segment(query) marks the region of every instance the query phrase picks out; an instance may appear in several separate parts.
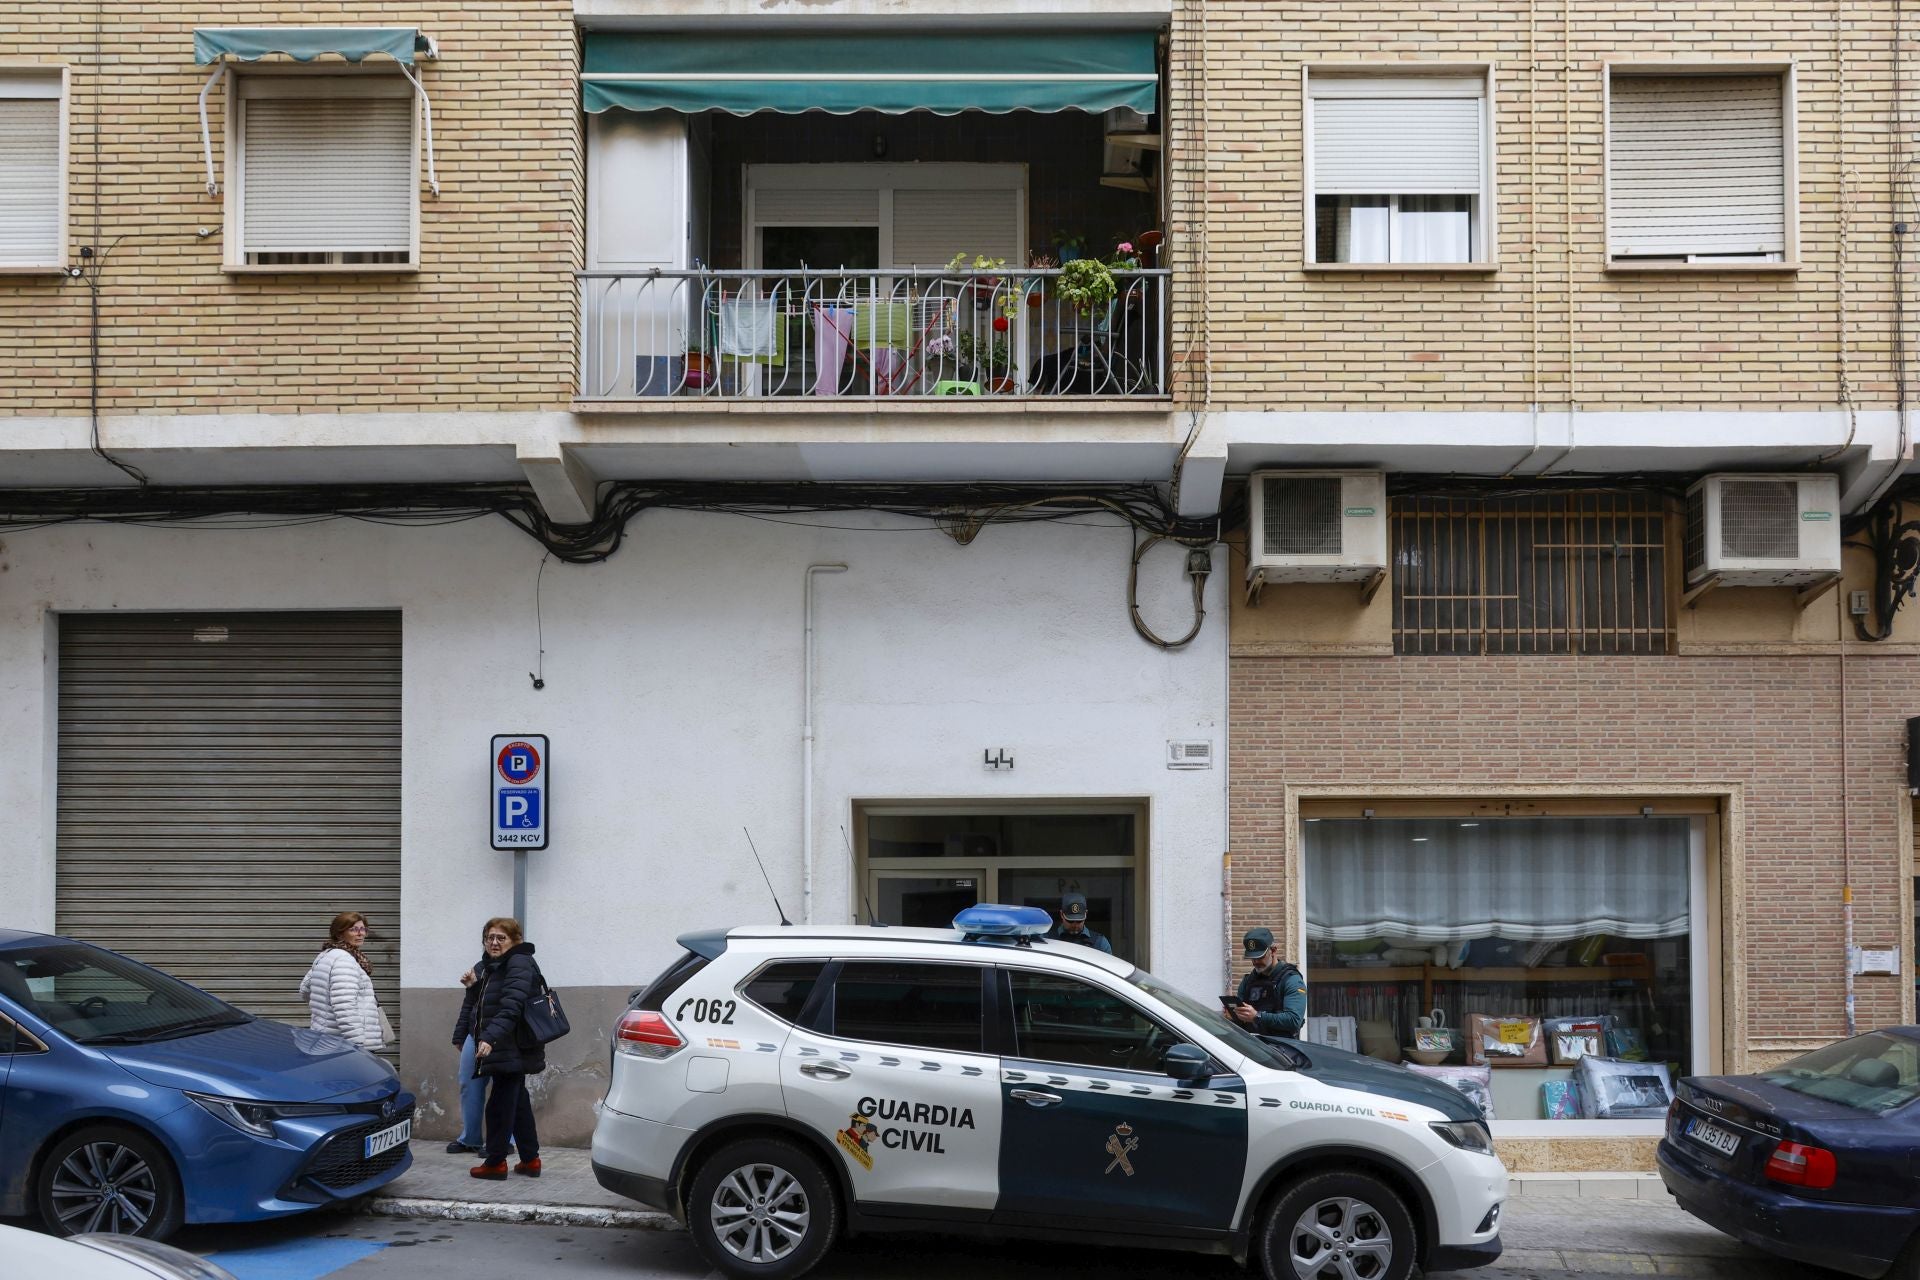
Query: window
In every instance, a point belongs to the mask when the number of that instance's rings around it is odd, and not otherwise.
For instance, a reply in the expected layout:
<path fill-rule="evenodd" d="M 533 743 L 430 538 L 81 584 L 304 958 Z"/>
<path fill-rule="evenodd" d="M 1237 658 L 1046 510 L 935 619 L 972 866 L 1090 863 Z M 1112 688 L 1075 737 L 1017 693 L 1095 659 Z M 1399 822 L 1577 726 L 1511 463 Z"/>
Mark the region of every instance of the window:
<path fill-rule="evenodd" d="M 1581 1054 L 1677 1067 L 1676 1075 L 1705 1070 L 1707 957 L 1705 820 L 1685 816 L 1489 817 L 1453 817 L 1308 817 L 1302 823 L 1307 971 L 1315 1015 L 1353 1018 L 1370 1053 L 1396 1060 L 1417 1041 L 1418 1019 L 1438 1008 L 1455 1038 L 1427 1045 L 1448 1066 L 1491 1066 L 1494 1119 L 1505 1121 L 1561 1120 L 1566 1110 L 1549 1110 L 1541 1085 L 1577 1079 Z"/>
<path fill-rule="evenodd" d="M 952 1052 L 982 1053 L 981 969 L 975 966 L 923 963 L 858 961 L 844 964 L 834 986 L 833 1034 L 842 1038 Z"/>
<path fill-rule="evenodd" d="M 116 954 L 83 944 L 60 943 L 9 951 L 0 956 L 0 990 L 62 1033 L 84 1044 L 157 1040 L 252 1020 L 249 1016 L 175 979 Z"/>
<path fill-rule="evenodd" d="M 811 995 L 825 964 L 823 960 L 799 960 L 773 963 L 763 968 L 740 989 L 746 998 L 783 1021 L 795 1023 Z"/>
<path fill-rule="evenodd" d="M 1615 266 L 1786 262 L 1792 233 L 1792 81 L 1790 72 L 1771 70 L 1761 74 L 1656 74 L 1615 69 L 1609 75 L 1607 176 L 1609 257 Z"/>
<path fill-rule="evenodd" d="M 407 268 L 417 263 L 417 114 L 411 85 L 400 76 L 361 75 L 241 76 L 229 136 L 229 226 L 230 266 L 295 267 Z"/>
<path fill-rule="evenodd" d="M 1025 166 L 963 163 L 754 165 L 747 168 L 750 267 L 781 269 L 797 267 L 944 266 L 957 254 L 1025 261 Z"/>
<path fill-rule="evenodd" d="M 1761 1073 L 1761 1078 L 1785 1089 L 1878 1115 L 1907 1104 L 1920 1096 L 1920 1045 L 1904 1037 L 1878 1031 L 1839 1042 Z"/>
<path fill-rule="evenodd" d="M 1121 997 L 1071 977 L 1014 969 L 1008 971 L 1016 1053 L 1022 1058 L 1108 1070 L 1158 1071 L 1166 1048 L 1182 1041 Z"/>
<path fill-rule="evenodd" d="M 65 70 L 15 69 L 0 67 L 0 271 L 57 271 L 66 261 Z"/>
<path fill-rule="evenodd" d="M 1664 498 L 1646 493 L 1573 493 L 1481 498 L 1394 497 L 1391 508 L 1395 652 L 1402 654 L 1666 654 L 1674 640 L 1668 589 L 1667 522 Z"/>
<path fill-rule="evenodd" d="M 1316 264 L 1473 264 L 1489 262 L 1487 80 L 1485 75 L 1368 75 L 1315 72 L 1308 79 L 1309 192 L 1312 211 L 1309 261 Z"/>

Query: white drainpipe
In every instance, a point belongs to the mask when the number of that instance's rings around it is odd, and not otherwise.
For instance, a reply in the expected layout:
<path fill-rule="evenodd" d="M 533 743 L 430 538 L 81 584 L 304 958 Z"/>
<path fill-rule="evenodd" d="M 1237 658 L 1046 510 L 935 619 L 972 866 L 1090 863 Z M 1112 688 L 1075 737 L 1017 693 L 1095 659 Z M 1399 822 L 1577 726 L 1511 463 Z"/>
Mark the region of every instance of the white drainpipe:
<path fill-rule="evenodd" d="M 848 566 L 839 562 L 810 564 L 805 571 L 803 713 L 803 885 L 802 924 L 811 924 L 813 920 L 814 842 L 814 703 L 813 684 L 814 662 L 814 580 L 816 574 L 845 572 Z"/>

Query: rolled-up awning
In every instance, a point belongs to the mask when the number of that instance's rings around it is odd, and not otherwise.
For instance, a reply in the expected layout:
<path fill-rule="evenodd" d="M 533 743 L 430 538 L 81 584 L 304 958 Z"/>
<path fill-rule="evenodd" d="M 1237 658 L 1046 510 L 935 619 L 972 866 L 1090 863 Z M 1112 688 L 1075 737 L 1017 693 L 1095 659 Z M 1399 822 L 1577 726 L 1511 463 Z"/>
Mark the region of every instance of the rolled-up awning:
<path fill-rule="evenodd" d="M 194 33 L 195 61 L 204 65 L 230 56 L 240 61 L 255 61 L 277 53 L 305 63 L 329 53 L 355 63 L 377 54 L 409 66 L 418 58 L 431 59 L 438 55 L 433 40 L 415 28 L 290 26 L 255 28 L 197 28 Z"/>
<path fill-rule="evenodd" d="M 1152 32 L 1026 31 L 988 34 L 859 32 L 742 34 L 588 31 L 582 76 L 584 111 L 628 110 L 723 111 L 733 114 L 876 111 L 890 114 L 1083 110 L 1092 113 L 1124 106 L 1145 114 L 1154 112 L 1157 92 L 1156 39 Z"/>
<path fill-rule="evenodd" d="M 356 64 L 378 54 L 391 58 L 414 88 L 421 105 L 428 185 L 437 197 L 440 191 L 434 157 L 431 106 L 423 84 L 412 69 L 417 59 L 436 60 L 439 52 L 434 39 L 414 27 L 329 27 L 293 26 L 253 28 L 196 28 L 194 32 L 195 62 L 216 68 L 199 93 L 199 113 L 209 196 L 218 194 L 207 106 L 209 95 L 226 73 L 228 61 L 254 62 L 278 53 L 304 63 L 332 54 Z"/>

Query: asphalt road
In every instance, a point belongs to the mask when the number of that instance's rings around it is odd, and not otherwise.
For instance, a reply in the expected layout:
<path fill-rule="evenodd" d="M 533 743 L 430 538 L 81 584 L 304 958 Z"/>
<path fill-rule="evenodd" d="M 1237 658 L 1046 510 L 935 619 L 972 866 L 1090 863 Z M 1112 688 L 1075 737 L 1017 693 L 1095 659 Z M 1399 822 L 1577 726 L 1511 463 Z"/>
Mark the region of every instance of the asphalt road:
<path fill-rule="evenodd" d="M 175 1241 L 222 1264 L 240 1280 L 473 1280 L 515 1276 L 621 1277 L 627 1280 L 704 1280 L 717 1274 L 700 1259 L 685 1232 L 554 1227 L 356 1217 L 333 1214 L 259 1226 L 191 1229 Z M 987 1245 L 926 1236 L 844 1241 L 814 1274 L 821 1280 L 976 1280 L 1181 1280 L 1241 1280 L 1249 1274 L 1225 1259 L 1128 1249 L 1079 1248 L 1036 1244 Z M 1630 1264 L 1613 1271 L 1592 1254 L 1578 1269 L 1544 1263 L 1536 1253 L 1514 1257 L 1515 1264 L 1448 1274 L 1485 1280 L 1538 1280 L 1577 1273 L 1587 1280 L 1621 1280 L 1647 1272 Z M 1760 1255 L 1691 1258 L 1683 1274 L 1739 1280 L 1808 1279 L 1808 1273 L 1760 1257 Z"/>

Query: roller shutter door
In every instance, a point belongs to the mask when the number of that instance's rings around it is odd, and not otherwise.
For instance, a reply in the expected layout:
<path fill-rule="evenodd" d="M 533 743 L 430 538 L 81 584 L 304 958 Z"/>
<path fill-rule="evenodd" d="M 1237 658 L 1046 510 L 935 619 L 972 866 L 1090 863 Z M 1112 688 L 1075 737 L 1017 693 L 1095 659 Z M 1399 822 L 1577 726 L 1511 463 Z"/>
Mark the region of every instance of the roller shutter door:
<path fill-rule="evenodd" d="M 381 1006 L 398 1023 L 400 932 L 401 634 L 397 613 L 330 612 L 203 615 L 69 615 L 60 619 L 56 911 L 59 931 L 132 955 L 260 1015 L 305 1025 L 308 1013 L 296 990 L 336 911 L 357 909 L 370 917 L 368 949 Z"/>

